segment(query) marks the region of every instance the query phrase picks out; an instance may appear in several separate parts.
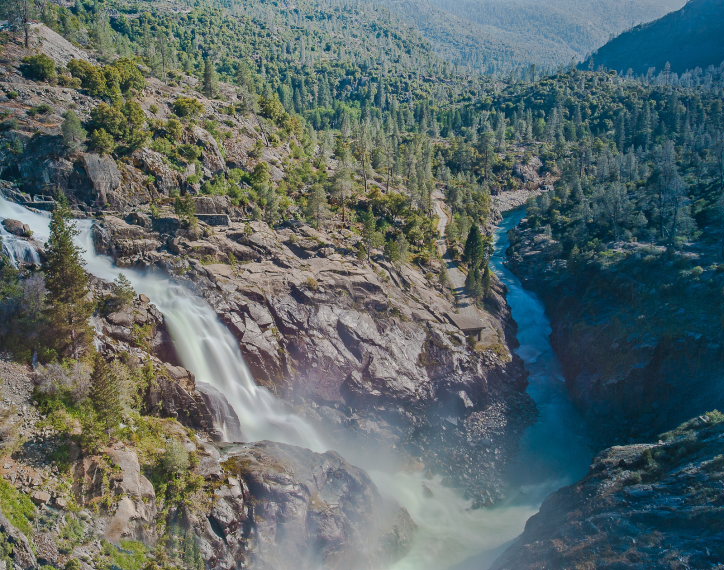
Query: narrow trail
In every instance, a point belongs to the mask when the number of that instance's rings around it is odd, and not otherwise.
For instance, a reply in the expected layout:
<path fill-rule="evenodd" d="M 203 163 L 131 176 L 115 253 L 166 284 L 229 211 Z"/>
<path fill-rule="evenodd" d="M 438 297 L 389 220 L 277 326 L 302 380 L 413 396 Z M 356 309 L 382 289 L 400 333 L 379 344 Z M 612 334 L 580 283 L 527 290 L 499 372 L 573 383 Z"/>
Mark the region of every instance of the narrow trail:
<path fill-rule="evenodd" d="M 434 210 L 438 218 L 438 238 L 436 242 L 439 255 L 445 261 L 449 280 L 456 302 L 455 320 L 466 326 L 476 325 L 482 327 L 481 342 L 485 344 L 493 344 L 498 342 L 499 337 L 497 328 L 493 325 L 493 321 L 489 314 L 477 307 L 473 298 L 469 295 L 465 286 L 466 278 L 466 273 L 461 269 L 460 262 L 456 260 L 452 252 L 448 247 L 446 237 L 446 230 L 450 217 L 444 195 L 440 189 L 436 187 L 431 196 Z"/>

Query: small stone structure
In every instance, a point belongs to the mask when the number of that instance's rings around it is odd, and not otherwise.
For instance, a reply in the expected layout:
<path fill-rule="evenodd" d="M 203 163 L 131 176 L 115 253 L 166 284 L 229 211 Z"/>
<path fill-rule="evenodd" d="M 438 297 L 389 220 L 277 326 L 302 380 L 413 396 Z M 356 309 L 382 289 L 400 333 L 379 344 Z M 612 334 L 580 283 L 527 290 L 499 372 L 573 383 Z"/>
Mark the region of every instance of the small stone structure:
<path fill-rule="evenodd" d="M 482 319 L 473 317 L 473 316 L 464 314 L 446 313 L 446 317 L 468 337 L 477 341 L 478 342 L 482 342 L 482 333 L 485 328 L 485 324 Z"/>

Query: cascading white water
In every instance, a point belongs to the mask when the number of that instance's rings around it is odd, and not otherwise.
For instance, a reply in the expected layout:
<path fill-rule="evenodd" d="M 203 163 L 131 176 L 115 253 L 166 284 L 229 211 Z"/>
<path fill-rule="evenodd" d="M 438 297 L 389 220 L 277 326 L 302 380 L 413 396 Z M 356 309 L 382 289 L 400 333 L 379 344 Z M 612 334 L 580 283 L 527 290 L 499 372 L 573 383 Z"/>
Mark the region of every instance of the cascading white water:
<path fill-rule="evenodd" d="M 320 452 L 328 448 L 315 428 L 291 411 L 267 390 L 256 385 L 245 363 L 236 340 L 205 301 L 183 285 L 160 273 L 117 268 L 109 257 L 95 254 L 91 233 L 92 221 L 79 220 L 78 244 L 84 249 L 88 272 L 110 281 L 123 273 L 138 292 L 146 294 L 164 315 L 178 354 L 184 366 L 195 374 L 201 388 L 210 385 L 225 396 L 239 418 L 242 434 L 227 432 L 229 440 L 242 436 L 245 441 L 269 440 L 297 445 Z M 549 471 L 544 477 L 520 483 L 526 491 L 507 503 L 491 509 L 472 509 L 470 503 L 435 479 L 429 480 L 418 473 L 370 471 L 380 490 L 396 500 L 407 509 L 419 527 L 410 554 L 393 566 L 393 570 L 443 570 L 467 560 L 477 570 L 487 567 L 504 546 L 521 532 L 526 521 L 537 509 L 545 493 L 566 482 L 574 464 L 580 469 L 580 459 L 574 449 L 574 462 Z M 556 362 L 548 341 L 549 329 L 542 307 L 535 298 L 525 296 L 526 291 L 501 267 L 505 248 L 496 252 L 496 267 L 511 290 L 510 300 L 521 330 L 519 355 L 532 367 L 539 363 L 556 368 L 555 384 L 550 384 L 541 366 L 538 375 L 531 370 L 531 393 L 542 409 L 541 421 L 529 432 L 523 458 L 537 459 L 556 450 L 567 455 L 571 452 L 570 435 L 559 429 L 565 425 L 555 413 L 570 414 L 573 408 L 566 407 Z M 26 209 L 0 196 L 0 219 L 13 218 L 29 225 L 38 241 L 47 241 L 49 217 Z M 547 401 L 550 388 L 556 393 L 553 403 Z M 516 307 L 518 293 L 526 301 Z M 9 254 L 14 255 L 22 249 L 12 249 Z M 529 324 L 536 330 L 527 331 Z"/>
<path fill-rule="evenodd" d="M 2 239 L 2 248 L 16 267 L 22 263 L 26 263 L 40 265 L 40 256 L 35 246 L 26 239 L 21 238 L 7 231 L 1 223 L 0 226 L 0 236 Z M 3 199 L 2 211 L 0 213 L 0 218 L 5 219 L 14 219 L 19 220 L 20 215 L 27 218 L 33 217 L 34 225 L 39 227 L 40 233 L 33 232 L 33 237 L 40 242 L 46 242 L 48 235 L 48 228 L 47 217 L 32 212 L 14 203 L 7 201 Z"/>

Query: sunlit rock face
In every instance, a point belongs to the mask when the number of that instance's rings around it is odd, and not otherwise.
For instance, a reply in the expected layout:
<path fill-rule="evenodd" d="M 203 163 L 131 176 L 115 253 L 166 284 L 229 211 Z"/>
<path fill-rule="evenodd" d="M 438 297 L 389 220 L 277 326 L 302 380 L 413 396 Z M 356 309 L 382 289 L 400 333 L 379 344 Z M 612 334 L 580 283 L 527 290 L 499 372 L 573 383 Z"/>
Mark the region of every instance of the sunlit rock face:
<path fill-rule="evenodd" d="M 204 297 L 237 340 L 254 380 L 292 404 L 312 422 L 324 426 L 332 445 L 375 456 L 379 449 L 391 451 L 394 461 L 420 463 L 445 476 L 451 485 L 462 488 L 478 504 L 490 504 L 504 495 L 503 470 L 515 452 L 518 437 L 532 417 L 532 404 L 524 392 L 526 375 L 520 359 L 511 354 L 515 329 L 500 286 L 496 284 L 485 318 L 483 341 L 474 346 L 447 316 L 454 310 L 452 299 L 411 265 L 396 266 L 380 258 L 366 264 L 356 258 L 353 233 L 343 232 L 338 238 L 304 225 L 273 229 L 261 222 L 234 222 L 209 230 L 185 228 L 178 224 L 152 224 L 141 216 L 119 218 L 108 216 L 94 234 L 98 251 L 112 255 L 120 266 L 161 266 L 188 279 L 191 288 Z M 204 211 L 218 211 L 224 205 L 204 204 Z M 217 261 L 200 263 L 195 257 Z"/>
<path fill-rule="evenodd" d="M 724 416 L 716 412 L 699 417 L 662 436 L 658 443 L 613 447 L 602 452 L 595 460 L 588 475 L 580 483 L 560 490 L 545 501 L 539 514 L 530 519 L 522 536 L 493 567 L 497 570 L 513 570 L 592 567 L 632 569 L 643 568 L 717 568 L 724 555 L 724 534 L 721 523 L 724 498 L 721 488 L 721 479 L 724 474 Z"/>

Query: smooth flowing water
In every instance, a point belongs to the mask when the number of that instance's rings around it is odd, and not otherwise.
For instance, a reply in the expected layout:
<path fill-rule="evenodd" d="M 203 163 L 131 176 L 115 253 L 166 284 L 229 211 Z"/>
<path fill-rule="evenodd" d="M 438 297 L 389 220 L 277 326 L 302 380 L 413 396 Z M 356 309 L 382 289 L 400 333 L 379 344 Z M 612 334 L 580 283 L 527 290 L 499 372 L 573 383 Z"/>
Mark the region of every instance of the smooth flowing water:
<path fill-rule="evenodd" d="M 524 362 L 529 373 L 528 393 L 534 400 L 539 412 L 538 420 L 525 434 L 520 455 L 516 464 L 511 468 L 511 484 L 520 489 L 521 499 L 526 492 L 539 502 L 551 491 L 581 478 L 586 472 L 593 456 L 584 422 L 570 400 L 559 360 L 550 342 L 551 326 L 543 304 L 536 294 L 526 289 L 518 278 L 505 266 L 506 252 L 510 245 L 509 232 L 520 223 L 525 214 L 525 210 L 517 210 L 507 215 L 498 229 L 495 251 L 491 265 L 498 276 L 508 289 L 507 299 L 518 327 L 517 336 L 520 345 L 516 352 Z"/>
<path fill-rule="evenodd" d="M 380 489 L 407 508 L 419 528 L 411 551 L 392 570 L 443 570 L 447 568 L 485 569 L 503 548 L 522 531 L 525 521 L 536 512 L 545 494 L 581 475 L 590 459 L 577 415 L 567 399 L 558 364 L 549 342 L 550 328 L 541 304 L 503 265 L 507 241 L 507 230 L 517 223 L 515 215 L 507 218 L 501 228 L 493 262 L 496 270 L 509 288 L 509 301 L 519 325 L 520 356 L 525 360 L 531 374 L 530 392 L 541 410 L 540 420 L 526 434 L 518 468 L 510 474 L 518 492 L 507 503 L 492 509 L 471 509 L 469 503 L 452 490 L 443 486 L 438 479 L 426 479 L 419 473 L 374 470 L 370 473 Z M 130 280 L 137 292 L 146 294 L 163 314 L 183 365 L 194 373 L 201 389 L 207 386 L 224 395 L 238 417 L 241 431 L 229 425 L 218 425 L 229 440 L 240 439 L 247 441 L 269 440 L 298 445 L 320 452 L 329 448 L 317 429 L 291 411 L 269 391 L 256 385 L 245 363 L 236 340 L 205 301 L 184 285 L 161 273 L 117 268 L 109 257 L 95 254 L 92 238 L 92 221 L 79 219 L 77 243 L 83 248 L 88 271 L 100 278 L 112 280 L 122 274 Z M 11 218 L 30 225 L 38 242 L 47 240 L 49 216 L 29 210 L 0 197 L 0 219 Z M 13 237 L 4 242 L 5 251 L 16 261 L 27 260 L 29 242 Z M 520 473 L 535 473 L 532 478 Z"/>

